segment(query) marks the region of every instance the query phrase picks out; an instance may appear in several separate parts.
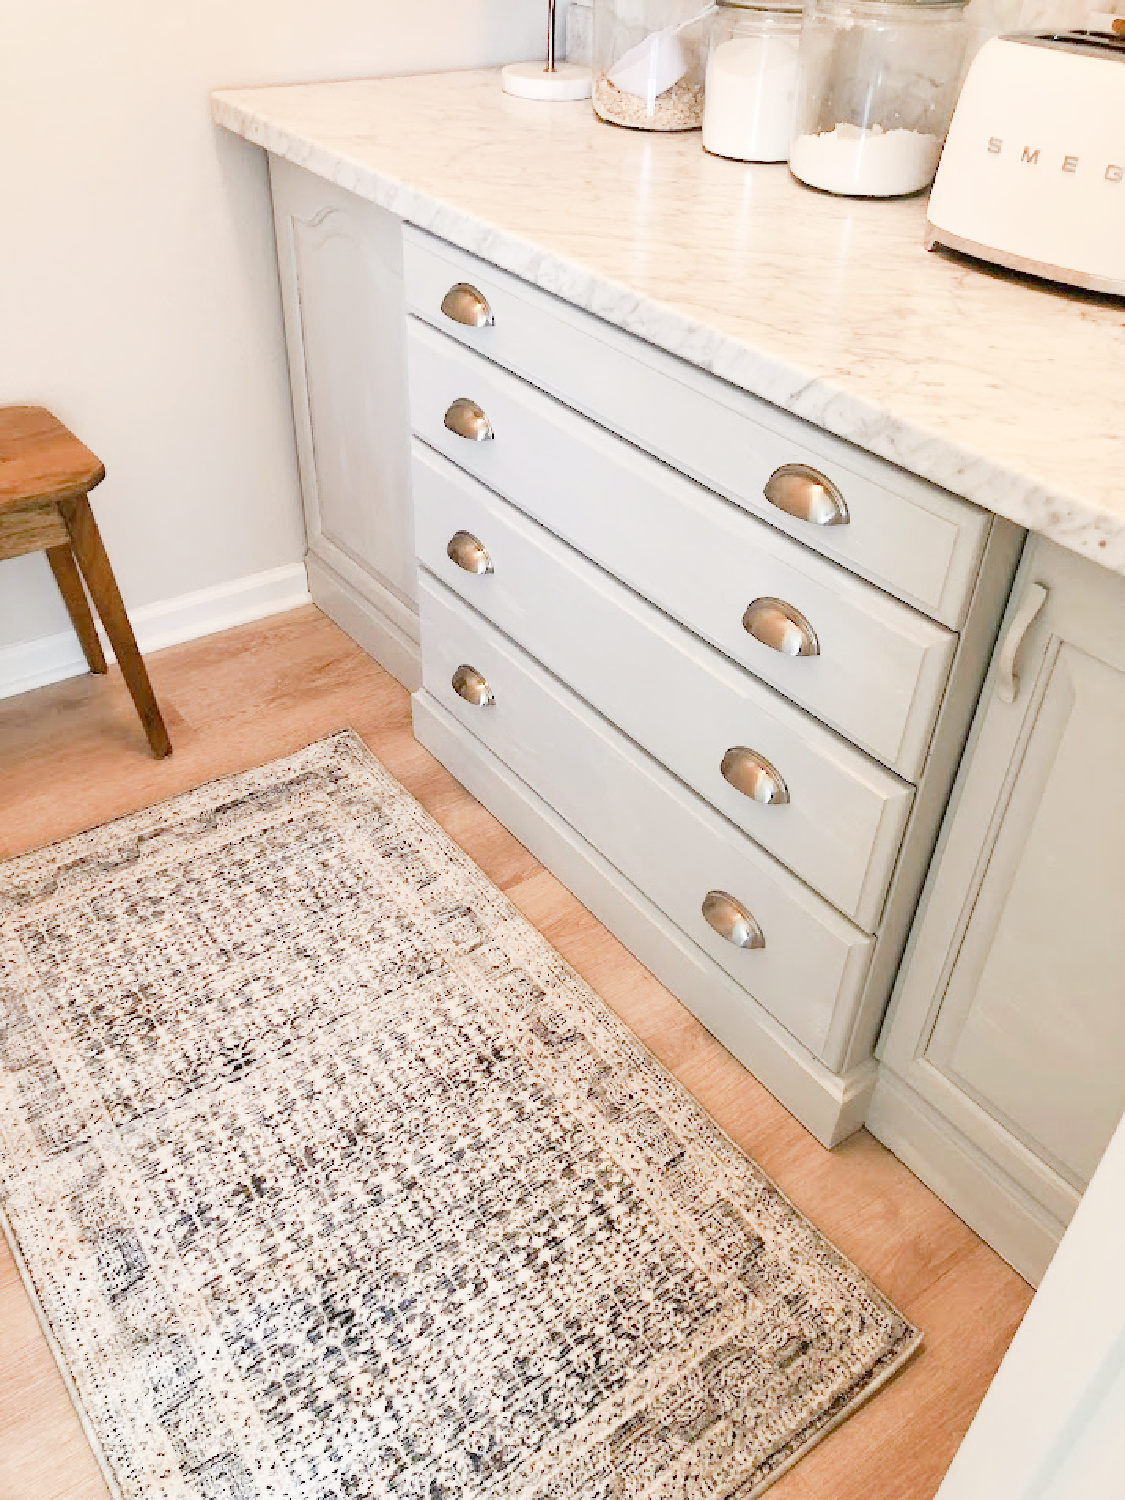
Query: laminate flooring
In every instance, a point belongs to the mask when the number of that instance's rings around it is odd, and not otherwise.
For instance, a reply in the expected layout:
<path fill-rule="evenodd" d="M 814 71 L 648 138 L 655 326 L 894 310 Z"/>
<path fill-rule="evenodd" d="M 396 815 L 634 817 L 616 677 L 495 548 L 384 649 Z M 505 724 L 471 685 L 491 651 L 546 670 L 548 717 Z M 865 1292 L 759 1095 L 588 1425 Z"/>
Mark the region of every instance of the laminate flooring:
<path fill-rule="evenodd" d="M 312 606 L 149 656 L 149 669 L 175 746 L 170 760 L 153 761 L 116 668 L 105 678 L 81 677 L 0 702 L 0 859 L 159 801 L 216 776 L 262 764 L 342 727 L 352 726 L 388 767 L 780 1187 L 926 1333 L 926 1348 L 911 1366 L 776 1484 L 769 1500 L 930 1500 L 1031 1298 L 1031 1288 L 865 1131 L 830 1152 L 817 1143 L 626 949 L 412 738 L 408 693 Z M 105 1500 L 108 1493 L 10 1255 L 0 1238 L 0 1500 Z"/>

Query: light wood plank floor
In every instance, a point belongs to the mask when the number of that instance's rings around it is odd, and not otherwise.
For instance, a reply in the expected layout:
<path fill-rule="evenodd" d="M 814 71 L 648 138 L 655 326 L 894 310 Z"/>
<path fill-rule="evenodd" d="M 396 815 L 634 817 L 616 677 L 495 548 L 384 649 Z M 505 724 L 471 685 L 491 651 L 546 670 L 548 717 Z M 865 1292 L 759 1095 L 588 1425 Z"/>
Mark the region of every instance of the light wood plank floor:
<path fill-rule="evenodd" d="M 902 1375 L 774 1486 L 770 1500 L 926 1500 L 932 1496 L 1030 1299 L 1031 1289 L 881 1146 L 863 1131 L 831 1153 L 822 1148 L 579 903 L 412 738 L 407 693 L 312 606 L 151 656 L 149 666 L 176 749 L 170 761 L 151 760 L 119 676 L 76 679 L 0 703 L 0 857 L 34 847 L 173 795 L 213 777 L 263 763 L 346 725 L 358 731 L 381 759 L 804 1212 L 926 1332 L 927 1348 Z M 0 1249 L 0 1500 L 105 1500 L 106 1491 L 11 1258 Z"/>

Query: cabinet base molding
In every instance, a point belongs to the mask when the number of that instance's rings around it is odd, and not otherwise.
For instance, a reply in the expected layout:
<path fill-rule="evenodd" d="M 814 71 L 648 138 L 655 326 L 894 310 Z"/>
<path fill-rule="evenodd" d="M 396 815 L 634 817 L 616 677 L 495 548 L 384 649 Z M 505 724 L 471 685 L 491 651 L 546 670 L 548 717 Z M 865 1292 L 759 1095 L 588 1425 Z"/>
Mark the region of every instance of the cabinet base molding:
<path fill-rule="evenodd" d="M 306 558 L 309 591 L 314 602 L 374 659 L 412 692 L 421 685 L 421 653 L 416 633 L 412 637 L 401 623 L 382 610 L 323 560 L 310 551 Z M 405 607 L 387 592 L 387 600 L 399 616 L 405 613 Z"/>
<path fill-rule="evenodd" d="M 878 1066 L 870 1060 L 840 1077 L 823 1066 L 685 937 L 628 881 L 538 795 L 423 691 L 413 695 L 414 736 L 479 800 L 674 993 L 690 998 L 690 1010 L 821 1143 L 830 1148 L 860 1128 L 868 1111 Z"/>
<path fill-rule="evenodd" d="M 1066 1227 L 1051 1215 L 912 1088 L 883 1064 L 880 1070 L 865 1123 L 866 1128 L 1032 1285 L 1038 1285 Z"/>

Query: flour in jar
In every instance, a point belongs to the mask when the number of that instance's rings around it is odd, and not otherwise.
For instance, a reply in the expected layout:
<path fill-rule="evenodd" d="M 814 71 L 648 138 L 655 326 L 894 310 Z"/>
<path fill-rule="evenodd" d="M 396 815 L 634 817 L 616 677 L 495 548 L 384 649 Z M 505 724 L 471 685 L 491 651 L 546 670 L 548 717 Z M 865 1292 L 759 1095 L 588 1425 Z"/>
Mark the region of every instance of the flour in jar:
<path fill-rule="evenodd" d="M 703 147 L 712 154 L 748 161 L 785 161 L 792 133 L 798 71 L 798 28 L 768 32 L 757 36 L 739 37 L 721 43 L 712 53 L 707 70 L 703 128 Z"/>
<path fill-rule="evenodd" d="M 840 123 L 830 132 L 800 135 L 793 144 L 789 157 L 791 170 L 803 183 L 833 193 L 855 196 L 886 197 L 905 195 L 925 188 L 933 180 L 941 150 L 941 138 L 931 134 L 904 129 L 883 130 L 878 124 L 867 129 L 848 123 Z"/>

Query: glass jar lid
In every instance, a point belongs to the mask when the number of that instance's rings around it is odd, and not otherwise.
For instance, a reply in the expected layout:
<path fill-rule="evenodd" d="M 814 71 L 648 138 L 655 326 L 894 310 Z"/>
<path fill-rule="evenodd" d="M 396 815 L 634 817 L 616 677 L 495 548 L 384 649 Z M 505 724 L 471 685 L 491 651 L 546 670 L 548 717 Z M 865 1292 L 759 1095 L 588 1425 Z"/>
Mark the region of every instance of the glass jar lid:
<path fill-rule="evenodd" d="M 803 8 L 801 3 L 789 3 L 789 0 L 715 0 L 716 5 L 721 8 L 733 8 L 768 13 L 793 14 L 801 14 Z"/>
<path fill-rule="evenodd" d="M 970 0 L 821 0 L 828 8 L 846 11 L 853 10 L 863 13 L 878 13 L 882 11 L 946 10 L 963 10 Z M 727 0 L 715 0 L 715 4 L 724 4 Z"/>

